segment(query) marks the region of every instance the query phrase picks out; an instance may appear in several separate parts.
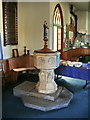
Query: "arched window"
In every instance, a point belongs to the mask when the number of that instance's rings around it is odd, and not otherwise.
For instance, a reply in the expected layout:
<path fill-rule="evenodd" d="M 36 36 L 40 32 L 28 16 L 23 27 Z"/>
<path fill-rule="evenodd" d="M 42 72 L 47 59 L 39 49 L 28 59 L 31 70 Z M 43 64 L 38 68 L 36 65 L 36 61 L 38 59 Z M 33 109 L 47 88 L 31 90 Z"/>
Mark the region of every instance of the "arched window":
<path fill-rule="evenodd" d="M 57 51 L 58 49 L 58 51 L 62 51 L 63 49 L 63 19 L 62 12 L 61 8 L 59 4 L 57 4 L 54 10 L 53 18 L 54 32 L 54 38 L 53 45 L 53 49 Z"/>

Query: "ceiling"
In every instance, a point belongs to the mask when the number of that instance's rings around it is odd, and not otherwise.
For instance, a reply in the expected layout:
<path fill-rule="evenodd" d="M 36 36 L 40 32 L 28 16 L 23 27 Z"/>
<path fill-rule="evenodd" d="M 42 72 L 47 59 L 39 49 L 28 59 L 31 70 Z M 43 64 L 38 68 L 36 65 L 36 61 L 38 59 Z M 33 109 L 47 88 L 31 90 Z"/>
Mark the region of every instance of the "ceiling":
<path fill-rule="evenodd" d="M 88 11 L 90 9 L 89 4 L 90 6 L 90 2 L 69 2 L 69 4 L 72 4 L 75 8 L 76 11 Z"/>

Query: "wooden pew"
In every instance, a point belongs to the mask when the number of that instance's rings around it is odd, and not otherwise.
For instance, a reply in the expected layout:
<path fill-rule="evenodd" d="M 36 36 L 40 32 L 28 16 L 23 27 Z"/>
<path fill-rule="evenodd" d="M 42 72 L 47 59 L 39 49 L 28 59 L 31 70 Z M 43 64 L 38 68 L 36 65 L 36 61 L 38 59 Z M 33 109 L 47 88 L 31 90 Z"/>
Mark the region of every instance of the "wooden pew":
<path fill-rule="evenodd" d="M 78 57 L 79 59 L 79 56 L 83 55 L 81 56 L 90 56 L 90 48 L 75 48 L 77 49 L 73 49 L 63 52 L 62 54 L 62 58 L 61 59 L 73 61 L 77 61 Z"/>
<path fill-rule="evenodd" d="M 24 71 L 28 72 L 27 73 L 27 80 L 29 76 L 29 71 L 33 70 L 37 70 L 36 69 L 34 66 L 34 57 L 32 56 L 19 56 L 21 57 L 17 57 L 9 59 L 9 65 L 10 71 L 13 71 L 13 74 L 12 74 L 14 81 L 17 81 L 18 73 Z"/>
<path fill-rule="evenodd" d="M 7 58 L 6 60 L 1 60 L 0 63 L 0 76 L 2 79 L 2 84 L 5 88 L 5 84 L 8 82 L 9 82 L 13 81 L 12 72 L 11 70 L 10 72 L 9 65 Z"/>

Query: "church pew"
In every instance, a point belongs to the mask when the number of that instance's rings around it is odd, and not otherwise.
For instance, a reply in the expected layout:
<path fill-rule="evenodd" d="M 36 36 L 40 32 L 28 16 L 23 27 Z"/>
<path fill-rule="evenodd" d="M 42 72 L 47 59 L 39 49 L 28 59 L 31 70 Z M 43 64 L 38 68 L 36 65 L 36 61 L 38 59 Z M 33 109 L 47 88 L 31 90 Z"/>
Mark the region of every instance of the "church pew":
<path fill-rule="evenodd" d="M 17 81 L 19 71 L 20 72 L 26 71 L 27 73 L 27 80 L 29 77 L 29 71 L 36 70 L 36 68 L 34 66 L 34 57 L 32 56 L 19 56 L 21 57 L 10 58 L 9 61 L 9 65 L 10 71 L 13 71 L 12 75 L 15 82 L 16 81 Z"/>
<path fill-rule="evenodd" d="M 77 61 L 79 58 L 79 56 L 90 56 L 90 48 L 75 48 L 77 49 L 73 49 L 66 51 L 65 50 L 62 54 L 62 59 L 67 60 L 73 61 Z"/>
<path fill-rule="evenodd" d="M 2 79 L 2 84 L 5 88 L 5 84 L 8 82 L 13 81 L 12 71 L 10 71 L 9 66 L 8 59 L 4 60 L 0 60 L 0 76 Z"/>

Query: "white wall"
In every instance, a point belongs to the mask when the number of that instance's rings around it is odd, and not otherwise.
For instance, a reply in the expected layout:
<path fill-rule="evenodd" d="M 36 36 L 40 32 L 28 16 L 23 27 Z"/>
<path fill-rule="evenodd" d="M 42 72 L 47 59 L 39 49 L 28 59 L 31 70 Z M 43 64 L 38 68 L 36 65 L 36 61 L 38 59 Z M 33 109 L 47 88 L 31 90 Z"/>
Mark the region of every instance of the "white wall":
<path fill-rule="evenodd" d="M 70 23 L 70 19 L 71 15 L 70 12 L 69 3 L 65 2 L 61 2 L 61 4 L 60 2 L 63 14 L 63 21 L 65 26 L 66 24 L 69 25 Z"/>
<path fill-rule="evenodd" d="M 24 20 L 23 25 L 24 23 L 24 36 L 25 44 L 32 54 L 35 49 L 39 49 L 43 48 L 43 26 L 45 19 L 47 22 L 49 26 L 49 2 L 47 3 L 41 2 L 41 3 L 39 2 L 29 3 L 25 2 L 27 3 L 22 3 L 23 7 L 22 9 L 23 9 Z M 19 4 L 21 4 L 20 2 Z"/>
<path fill-rule="evenodd" d="M 87 31 L 88 33 L 89 34 L 90 34 L 89 30 L 89 26 L 88 28 L 90 22 L 89 21 L 89 12 L 87 11 L 77 11 L 78 20 L 77 21 L 77 30 L 80 31 L 78 30 L 83 29 Z"/>
<path fill-rule="evenodd" d="M 87 29 L 89 36 L 90 34 L 90 12 L 89 10 L 86 14 L 86 31 Z"/>
<path fill-rule="evenodd" d="M 24 29 L 25 22 L 24 24 L 24 11 L 23 7 L 24 7 L 22 2 L 18 2 L 18 46 L 17 47 L 19 51 L 19 55 L 22 55 L 24 50 L 24 46 L 26 46 L 25 41 L 24 35 L 25 37 L 24 33 L 25 35 L 24 31 L 25 27 Z"/>

